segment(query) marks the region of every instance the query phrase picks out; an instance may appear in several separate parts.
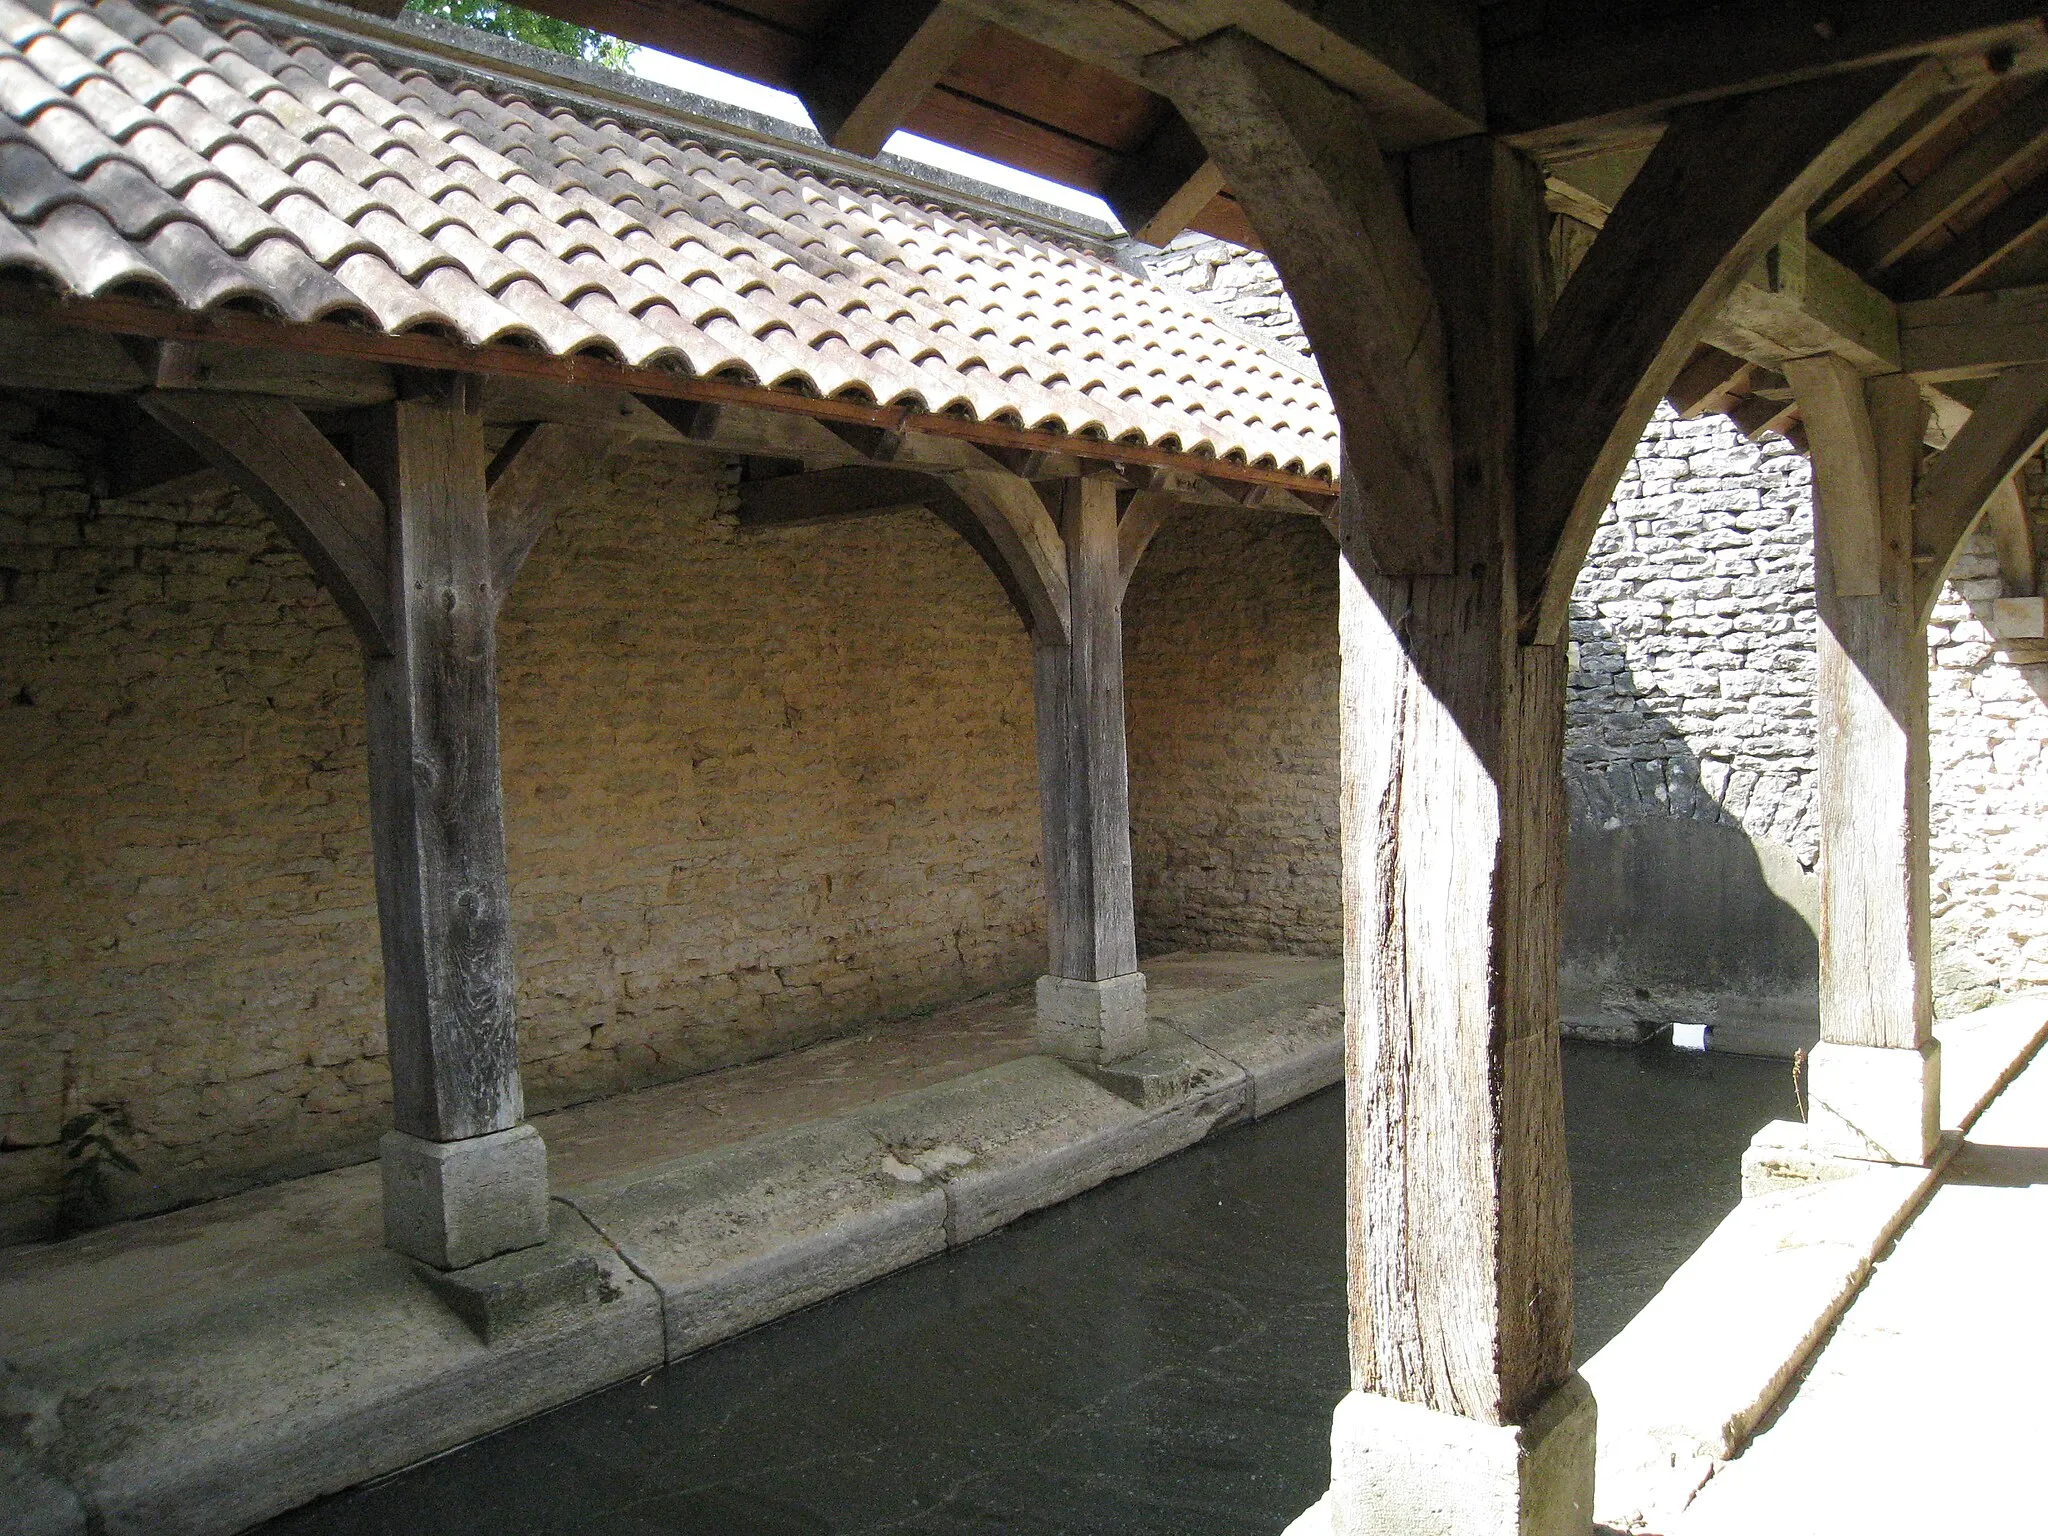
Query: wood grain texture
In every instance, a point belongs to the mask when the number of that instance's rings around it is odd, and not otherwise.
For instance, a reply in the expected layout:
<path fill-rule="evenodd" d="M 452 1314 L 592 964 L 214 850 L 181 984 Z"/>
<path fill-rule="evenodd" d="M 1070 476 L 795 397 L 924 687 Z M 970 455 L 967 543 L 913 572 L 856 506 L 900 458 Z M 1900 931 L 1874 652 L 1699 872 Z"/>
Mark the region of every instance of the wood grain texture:
<path fill-rule="evenodd" d="M 1043 822 L 1050 975 L 1097 982 L 1137 971 L 1123 690 L 1121 610 L 1122 586 L 1115 483 L 1099 477 L 1068 479 L 1057 486 L 1071 607 L 1071 639 L 1065 644 L 1041 635 L 1034 647 L 1034 679 Z"/>
<path fill-rule="evenodd" d="M 1943 78 L 1934 66 L 1891 65 L 1674 111 L 1667 130 L 1561 294 L 1530 373 L 1521 430 L 1522 488 L 1518 550 L 1520 599 L 1525 635 L 1551 644 L 1561 640 L 1571 587 L 1615 486 L 1655 408 L 1692 354 L 1710 317 L 1728 300 L 1745 272 L 1810 202 L 1933 93 Z"/>
<path fill-rule="evenodd" d="M 1878 468 L 1867 505 L 1816 516 L 1818 782 L 1820 805 L 1820 1011 L 1823 1039 L 1857 1045 L 1918 1047 L 1931 1038 L 1932 1013 L 1929 923 L 1929 822 L 1928 669 L 1924 622 L 1914 599 L 1910 498 L 1927 412 L 1917 390 L 1902 374 L 1870 380 L 1863 426 L 1845 435 L 1832 417 L 1808 424 L 1817 480 L 1829 459 L 1864 454 L 1874 442 Z M 1875 530 L 1880 554 L 1878 591 L 1854 596 L 1837 590 L 1830 540 L 1844 523 L 1861 521 Z"/>
<path fill-rule="evenodd" d="M 394 643 L 391 654 L 370 658 L 367 669 L 372 819 L 396 1128 L 429 1140 L 450 1141 L 509 1128 L 523 1117 L 514 1005 L 516 986 L 508 897 L 498 743 L 494 623 L 496 608 L 481 417 L 466 411 L 460 390 L 452 401 L 406 399 L 378 409 L 362 441 L 361 462 L 390 509 L 390 594 Z"/>
<path fill-rule="evenodd" d="M 521 438 L 509 456 L 501 455 L 488 476 L 488 511 L 493 593 L 501 606 L 535 544 L 567 501 L 586 489 L 601 471 L 612 446 L 612 434 L 542 422 Z"/>
<path fill-rule="evenodd" d="M 1809 433 L 1817 556 L 1829 561 L 1832 590 L 1842 598 L 1876 596 L 1880 590 L 1880 569 L 1884 554 L 1880 521 L 1877 453 L 1861 374 L 1837 357 L 1823 355 L 1787 361 L 1784 368 Z"/>
<path fill-rule="evenodd" d="M 1913 519 L 1916 613 L 1924 624 L 1955 557 L 1993 494 L 2048 438 L 2048 363 L 2010 370 L 1994 381 L 1959 432 L 1929 463 L 1914 498 Z"/>
<path fill-rule="evenodd" d="M 810 62 L 800 71 L 796 92 L 829 144 L 855 154 L 874 157 L 925 96 L 986 29 L 981 19 L 937 0 L 880 0 L 854 7 L 816 43 Z"/>
<path fill-rule="evenodd" d="M 1243 33 L 1226 31 L 1150 60 L 1147 75 L 1171 97 L 1221 168 L 1282 277 L 1310 335 L 1345 436 L 1376 566 L 1389 574 L 1444 574 L 1452 568 L 1451 455 L 1441 318 L 1397 189 L 1361 105 Z"/>
<path fill-rule="evenodd" d="M 310 565 L 343 612 L 367 653 L 388 654 L 397 642 L 391 610 L 385 507 L 377 494 L 296 405 L 278 398 L 211 392 L 157 391 L 140 397 L 144 409 L 232 479 L 264 509 Z"/>
<path fill-rule="evenodd" d="M 1985 528 L 1994 545 L 2004 588 L 2003 597 L 2034 596 L 2037 579 L 2037 557 L 2032 520 L 2016 482 L 2010 478 L 1989 498 L 1984 515 Z"/>
<path fill-rule="evenodd" d="M 1487 1423 L 1511 1423 L 1571 1371 L 1570 1189 L 1564 1164 L 1555 980 L 1565 826 L 1561 773 L 1563 661 L 1556 647 L 1524 647 L 1516 634 L 1513 567 L 1517 374 L 1533 338 L 1546 242 L 1540 173 L 1508 151 L 1475 139 L 1410 157 L 1414 223 L 1446 310 L 1457 460 L 1457 575 L 1399 578 L 1376 572 L 1359 536 L 1363 513 L 1347 481 L 1340 507 L 1341 785 L 1346 972 L 1351 1350 L 1355 1386 Z"/>

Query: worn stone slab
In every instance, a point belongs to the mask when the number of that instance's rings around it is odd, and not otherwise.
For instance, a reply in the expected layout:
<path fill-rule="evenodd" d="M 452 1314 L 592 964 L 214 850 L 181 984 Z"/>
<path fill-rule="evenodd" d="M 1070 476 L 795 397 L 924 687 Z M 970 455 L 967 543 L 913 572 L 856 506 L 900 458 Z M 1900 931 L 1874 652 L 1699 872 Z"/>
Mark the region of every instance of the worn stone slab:
<path fill-rule="evenodd" d="M 1924 1201 L 1961 1143 L 1962 1130 L 1974 1125 L 2048 1037 L 2048 999 L 2025 999 L 1940 1023 L 1944 1136 L 1928 1168 L 1843 1159 L 1812 1143 L 1804 1125 L 1779 1121 L 1761 1131 L 1744 1158 L 1744 1200 L 1640 1314 L 1583 1369 L 1602 1402 L 1596 1513 L 1619 1530 L 1648 1530 L 1673 1520 L 1722 1463 L 1737 1453 L 1866 1282 L 1876 1257 Z"/>
<path fill-rule="evenodd" d="M 431 1290 L 410 1260 L 385 1252 L 336 1260 L 140 1323 L 22 1353 L 5 1362 L 10 1476 L 18 1481 L 25 1461 L 50 1531 L 74 1530 L 53 1487 L 70 1490 L 102 1536 L 217 1536 L 441 1451 L 662 1362 L 659 1300 L 577 1216 L 557 1205 L 550 1244 L 589 1259 L 600 1279 L 592 1304 L 539 1315 L 507 1345 L 487 1346 Z"/>
<path fill-rule="evenodd" d="M 1742 1201 L 1639 1315 L 1582 1368 L 1601 1405 L 1595 1516 L 1618 1530 L 1646 1529 L 1682 1509 L 1718 1463 L 1737 1451 L 1867 1276 L 1872 1258 L 1924 1193 L 1934 1174 L 1926 1168 L 1870 1164 L 1851 1176 L 1796 1186 Z"/>
<path fill-rule="evenodd" d="M 856 1116 L 840 1116 L 673 1161 L 654 1170 L 569 1191 L 564 1195 L 661 1289 L 666 1313 L 668 1358 L 674 1359 L 944 1250 L 946 1198 L 918 1169 L 899 1160 Z"/>
<path fill-rule="evenodd" d="M 1237 1064 L 1250 1078 L 1253 1116 L 1260 1117 L 1343 1079 L 1342 964 L 1331 960 L 1302 975 L 1255 983 L 1218 996 L 1178 1005 L 1156 994 L 1152 1012 L 1156 1022 L 1172 1028 Z"/>
<path fill-rule="evenodd" d="M 891 1099 L 858 1113 L 857 1118 L 903 1160 L 928 1171 L 946 1201 L 945 1230 L 949 1244 L 967 1243 L 1017 1219 L 1192 1145 L 1215 1130 L 1249 1116 L 1250 1090 L 1246 1075 L 1198 1045 L 1155 1045 L 1165 1057 L 1179 1050 L 1192 1060 L 1185 1075 L 1195 1083 L 1190 1094 L 1143 1110 L 1071 1065 L 1045 1058 L 1025 1059 Z"/>
<path fill-rule="evenodd" d="M 1981 1117 L 1930 1199 L 1879 1264 L 1786 1401 L 1740 1456 L 1719 1469 L 1667 1536 L 1737 1536 L 1790 1531 L 1805 1536 L 1919 1536 L 1923 1533 L 2036 1533 L 2044 1527 L 2039 1472 L 2044 1421 L 2038 1385 L 2048 1374 L 2048 1318 L 2040 1304 L 2041 1276 L 2048 1268 L 2048 1068 L 2037 1059 Z"/>

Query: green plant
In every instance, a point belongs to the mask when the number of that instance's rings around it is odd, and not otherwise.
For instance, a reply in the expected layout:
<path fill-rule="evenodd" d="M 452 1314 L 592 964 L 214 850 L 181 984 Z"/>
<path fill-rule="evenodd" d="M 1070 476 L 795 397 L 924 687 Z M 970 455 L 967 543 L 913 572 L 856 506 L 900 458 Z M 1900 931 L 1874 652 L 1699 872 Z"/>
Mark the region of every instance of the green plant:
<path fill-rule="evenodd" d="M 608 35 L 498 0 L 410 0 L 407 9 L 609 68 L 624 70 L 634 51 L 633 45 Z"/>
<path fill-rule="evenodd" d="M 140 1171 L 114 1139 L 134 1134 L 124 1103 L 97 1104 L 68 1119 L 59 1130 L 65 1158 L 57 1219 L 60 1235 L 78 1232 L 99 1224 L 112 1206 L 112 1173 L 117 1169 L 134 1175 Z"/>

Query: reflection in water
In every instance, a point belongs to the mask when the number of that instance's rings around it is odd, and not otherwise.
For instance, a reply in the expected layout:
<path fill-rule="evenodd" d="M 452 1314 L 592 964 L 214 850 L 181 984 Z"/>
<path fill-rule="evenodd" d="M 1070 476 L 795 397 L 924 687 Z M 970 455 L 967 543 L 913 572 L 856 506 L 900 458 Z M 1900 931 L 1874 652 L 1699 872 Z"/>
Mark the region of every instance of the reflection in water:
<path fill-rule="evenodd" d="M 1340 1093 L 1333 1091 L 939 1258 L 650 1376 L 594 1396 L 417 1469 L 274 1522 L 271 1536 L 604 1532 L 606 1536 L 786 1536 L 802 1533 L 1002 1533 L 1006 1536 L 1198 1536 L 1279 1532 L 1326 1484 L 1330 1410 L 1345 1386 Z M 1739 1152 L 1758 1125 L 1792 1111 L 1785 1063 L 1567 1045 L 1568 1114 L 1576 1216 L 1580 1359 L 1609 1338 L 1737 1200 Z"/>

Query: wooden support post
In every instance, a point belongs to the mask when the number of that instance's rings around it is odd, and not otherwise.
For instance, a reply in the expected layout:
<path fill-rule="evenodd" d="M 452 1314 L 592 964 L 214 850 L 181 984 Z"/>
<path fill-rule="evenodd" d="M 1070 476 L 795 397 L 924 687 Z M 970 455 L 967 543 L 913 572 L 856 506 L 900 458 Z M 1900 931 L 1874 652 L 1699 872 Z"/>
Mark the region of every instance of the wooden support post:
<path fill-rule="evenodd" d="M 1085 475 L 1058 483 L 1059 525 L 1065 548 L 1069 623 L 1066 635 L 1044 626 L 1034 633 L 1035 684 L 1050 958 L 1050 972 L 1037 984 L 1040 1043 L 1052 1053 L 1094 1063 L 1118 1060 L 1142 1048 L 1146 1032 L 1144 976 L 1138 971 L 1130 846 L 1121 631 L 1122 574 L 1115 481 Z"/>
<path fill-rule="evenodd" d="M 292 404 L 258 397 L 157 393 L 144 402 L 155 415 L 244 485 L 309 557 L 365 646 L 372 829 L 396 1130 L 382 1140 L 387 1243 L 437 1268 L 453 1269 L 546 1240 L 547 1156 L 537 1132 L 524 1123 L 517 1053 L 515 987 L 498 752 L 494 636 L 499 570 L 513 571 L 539 530 L 534 494 L 523 495 L 495 550 L 488 510 L 483 432 L 466 377 L 439 377 L 435 393 L 369 409 L 352 466 Z"/>
<path fill-rule="evenodd" d="M 1347 1046 L 1350 1321 L 1353 1389 L 1336 1414 L 1330 1516 L 1336 1531 L 1433 1530 L 1464 1536 L 1583 1536 L 1591 1522 L 1594 1402 L 1571 1368 L 1571 1246 L 1556 989 L 1566 816 L 1561 770 L 1565 662 L 1561 646 L 1522 643 L 1515 580 L 1517 382 L 1535 334 L 1545 249 L 1542 175 L 1497 143 L 1469 138 L 1409 157 L 1412 218 L 1445 321 L 1454 453 L 1454 569 L 1448 575 L 1387 575 L 1374 566 L 1374 519 L 1400 515 L 1357 494 L 1347 474 L 1340 510 L 1341 773 Z"/>
<path fill-rule="evenodd" d="M 1816 1150 L 1856 1158 L 1922 1165 L 1934 1154 L 1939 1134 L 1939 1060 L 1932 1030 L 1930 970 L 1928 668 L 1924 621 L 1914 593 L 1912 491 L 1928 412 L 1915 385 L 1901 373 L 1865 380 L 1839 357 L 1819 356 L 1785 364 L 1807 424 L 1813 466 L 1817 604 L 1821 910 L 1819 999 L 1823 1040 L 1811 1058 L 1811 1133 Z"/>

